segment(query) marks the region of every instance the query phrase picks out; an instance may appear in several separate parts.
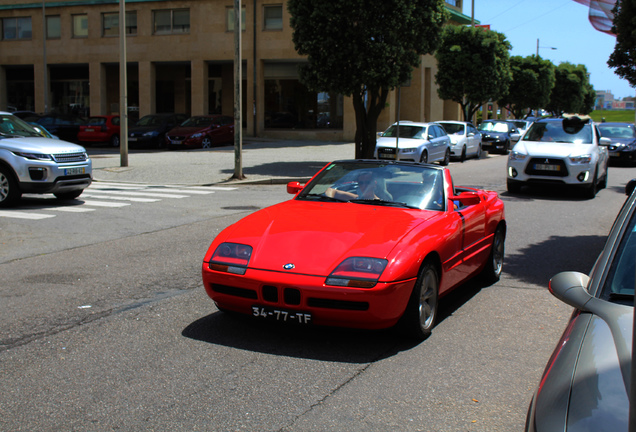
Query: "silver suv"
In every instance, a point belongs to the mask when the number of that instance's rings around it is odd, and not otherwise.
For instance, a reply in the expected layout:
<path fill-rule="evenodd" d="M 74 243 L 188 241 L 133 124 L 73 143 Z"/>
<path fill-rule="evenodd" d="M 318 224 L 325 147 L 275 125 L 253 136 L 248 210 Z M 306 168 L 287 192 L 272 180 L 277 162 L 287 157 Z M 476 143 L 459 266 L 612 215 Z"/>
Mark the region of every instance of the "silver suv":
<path fill-rule="evenodd" d="M 43 132 L 20 119 L 6 112 L 0 112 L 0 207 L 7 207 L 18 201 L 23 193 L 34 193 L 38 194 L 53 193 L 58 199 L 69 200 L 77 197 L 92 183 L 92 162 L 83 147 L 63 141 L 44 137 Z"/>

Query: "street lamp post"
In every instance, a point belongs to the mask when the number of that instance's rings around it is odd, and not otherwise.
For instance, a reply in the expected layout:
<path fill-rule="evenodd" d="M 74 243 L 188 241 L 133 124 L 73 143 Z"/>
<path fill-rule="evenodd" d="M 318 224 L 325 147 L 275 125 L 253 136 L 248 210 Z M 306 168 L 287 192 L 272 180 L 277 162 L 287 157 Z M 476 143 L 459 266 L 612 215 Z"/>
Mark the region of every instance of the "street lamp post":
<path fill-rule="evenodd" d="M 540 47 L 539 44 L 539 39 L 537 39 L 536 56 L 539 57 L 539 48 L 546 48 L 548 49 L 555 50 L 558 48 L 554 47 L 550 47 L 544 46 Z"/>

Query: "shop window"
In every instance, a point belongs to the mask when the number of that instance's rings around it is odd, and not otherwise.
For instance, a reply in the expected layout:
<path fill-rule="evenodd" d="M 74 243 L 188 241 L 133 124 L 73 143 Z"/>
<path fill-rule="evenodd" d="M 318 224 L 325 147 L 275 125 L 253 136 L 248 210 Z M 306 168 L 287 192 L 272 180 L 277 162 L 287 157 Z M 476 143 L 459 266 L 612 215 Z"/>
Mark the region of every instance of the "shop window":
<path fill-rule="evenodd" d="M 61 39 L 61 19 L 59 15 L 54 15 L 52 16 L 46 16 L 46 35 L 47 39 Z"/>
<path fill-rule="evenodd" d="M 119 12 L 115 13 L 106 13 L 102 14 L 102 35 L 106 37 L 111 36 L 119 36 Z M 137 11 L 132 11 L 130 12 L 126 12 L 126 35 L 137 35 Z"/>
<path fill-rule="evenodd" d="M 171 34 L 190 33 L 190 9 L 171 9 L 169 10 L 157 10 L 153 12 L 153 26 L 154 30 L 152 34 L 159 35 Z"/>
<path fill-rule="evenodd" d="M 235 16 L 233 7 L 226 7 L 226 29 L 229 33 L 234 31 L 234 22 Z M 245 7 L 242 7 L 241 14 L 241 27 L 242 31 L 246 31 L 246 11 Z"/>
<path fill-rule="evenodd" d="M 88 37 L 88 18 L 87 14 L 82 14 L 80 15 L 73 15 L 72 18 L 73 27 L 72 28 L 72 36 L 75 38 L 84 38 Z"/>
<path fill-rule="evenodd" d="M 283 5 L 268 5 L 264 7 L 264 30 L 281 30 L 283 27 Z"/>
<path fill-rule="evenodd" d="M 316 92 L 310 91 L 297 79 L 265 79 L 265 128 L 294 129 L 343 129 L 343 96 L 336 93 Z"/>
<path fill-rule="evenodd" d="M 2 18 L 2 40 L 31 40 L 32 36 L 32 30 L 31 17 L 20 17 L 16 18 Z"/>

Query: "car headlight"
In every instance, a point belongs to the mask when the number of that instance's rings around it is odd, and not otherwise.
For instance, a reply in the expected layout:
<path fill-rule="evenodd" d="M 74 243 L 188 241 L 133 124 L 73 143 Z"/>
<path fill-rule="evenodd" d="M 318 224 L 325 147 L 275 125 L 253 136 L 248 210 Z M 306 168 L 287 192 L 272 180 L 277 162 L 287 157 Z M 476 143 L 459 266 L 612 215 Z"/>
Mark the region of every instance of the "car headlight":
<path fill-rule="evenodd" d="M 191 134 L 191 138 L 199 138 L 203 136 L 205 134 L 201 133 L 197 133 L 192 135 Z"/>
<path fill-rule="evenodd" d="M 511 151 L 509 155 L 509 160 L 512 161 L 519 161 L 524 160 L 527 156 L 526 154 L 516 151 Z"/>
<path fill-rule="evenodd" d="M 383 259 L 364 257 L 350 257 L 343 261 L 329 276 L 326 280 L 326 285 L 361 288 L 371 288 L 375 286 L 380 276 L 388 263 L 387 259 Z"/>
<path fill-rule="evenodd" d="M 405 148 L 398 151 L 401 153 L 413 153 L 417 152 L 417 148 Z"/>
<path fill-rule="evenodd" d="M 217 271 L 231 273 L 241 275 L 245 274 L 253 250 L 252 246 L 234 243 L 222 243 L 217 247 L 210 260 L 209 265 L 209 269 Z"/>
<path fill-rule="evenodd" d="M 51 155 L 45 154 L 32 153 L 24 152 L 14 152 L 15 155 L 26 158 L 32 160 L 41 160 L 39 161 L 48 160 L 52 160 L 52 159 Z"/>
<path fill-rule="evenodd" d="M 150 131 L 145 133 L 142 135 L 148 137 L 156 136 L 158 135 L 158 131 Z"/>
<path fill-rule="evenodd" d="M 572 164 L 588 164 L 590 163 L 592 159 L 592 155 L 588 154 L 586 155 L 582 155 L 578 156 L 570 157 L 569 158 Z"/>

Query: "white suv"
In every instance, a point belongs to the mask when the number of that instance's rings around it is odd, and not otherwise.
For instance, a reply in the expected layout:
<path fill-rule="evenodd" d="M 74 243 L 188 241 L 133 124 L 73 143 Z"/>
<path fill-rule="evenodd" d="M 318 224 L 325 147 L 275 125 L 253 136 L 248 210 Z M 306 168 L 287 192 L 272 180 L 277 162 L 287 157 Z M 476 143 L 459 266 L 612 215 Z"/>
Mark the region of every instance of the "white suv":
<path fill-rule="evenodd" d="M 602 138 L 597 127 L 588 116 L 570 115 L 562 117 L 536 120 L 523 136 L 513 135 L 512 140 L 517 142 L 509 155 L 507 167 L 507 190 L 512 193 L 519 193 L 525 184 L 562 185 L 578 186 L 584 190 L 587 197 L 592 199 L 596 194 L 598 189 L 605 187 L 607 183 L 609 156 L 607 148 L 612 142 L 607 138 Z"/>
<path fill-rule="evenodd" d="M 20 119 L 6 112 L 0 112 L 0 207 L 7 207 L 18 201 L 23 193 L 34 193 L 39 194 L 52 193 L 59 199 L 75 199 L 92 183 L 92 163 L 83 147 L 63 141 L 44 137 L 41 131 Z"/>

